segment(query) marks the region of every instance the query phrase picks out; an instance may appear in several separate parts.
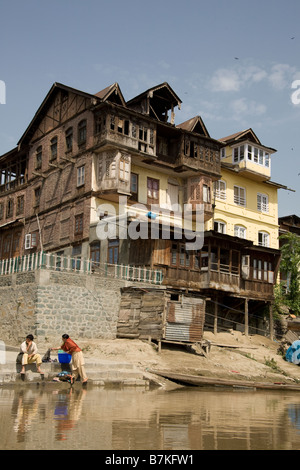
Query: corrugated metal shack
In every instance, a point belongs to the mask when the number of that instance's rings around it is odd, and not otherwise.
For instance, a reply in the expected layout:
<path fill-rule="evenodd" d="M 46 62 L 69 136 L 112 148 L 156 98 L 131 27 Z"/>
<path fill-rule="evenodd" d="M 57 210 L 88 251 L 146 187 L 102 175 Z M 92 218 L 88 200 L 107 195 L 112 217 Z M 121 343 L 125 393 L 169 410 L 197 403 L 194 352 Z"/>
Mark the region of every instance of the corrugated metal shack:
<path fill-rule="evenodd" d="M 160 347 L 160 342 L 181 343 L 202 343 L 206 301 L 204 297 L 174 292 L 167 289 L 152 288 L 146 289 L 130 287 L 122 289 L 122 293 L 117 328 L 117 337 L 122 338 L 133 338 L 154 340 L 158 342 Z"/>

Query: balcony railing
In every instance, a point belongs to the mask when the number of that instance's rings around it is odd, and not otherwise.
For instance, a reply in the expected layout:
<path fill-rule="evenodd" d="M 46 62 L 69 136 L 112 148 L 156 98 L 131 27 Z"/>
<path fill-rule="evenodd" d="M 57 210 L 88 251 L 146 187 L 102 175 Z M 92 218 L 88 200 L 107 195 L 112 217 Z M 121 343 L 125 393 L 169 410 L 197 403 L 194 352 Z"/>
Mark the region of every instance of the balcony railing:
<path fill-rule="evenodd" d="M 158 285 L 162 284 L 163 278 L 162 270 L 158 269 L 152 270 L 148 268 L 144 267 L 104 263 L 96 263 L 90 259 L 60 255 L 53 253 L 38 252 L 27 255 L 6 259 L 0 260 L 0 275 L 7 275 L 17 273 L 23 273 L 40 269 L 46 269 L 72 273 L 72 272 L 92 274 L 97 273 L 102 275 L 107 278 L 111 278 L 139 282 L 148 283 Z"/>

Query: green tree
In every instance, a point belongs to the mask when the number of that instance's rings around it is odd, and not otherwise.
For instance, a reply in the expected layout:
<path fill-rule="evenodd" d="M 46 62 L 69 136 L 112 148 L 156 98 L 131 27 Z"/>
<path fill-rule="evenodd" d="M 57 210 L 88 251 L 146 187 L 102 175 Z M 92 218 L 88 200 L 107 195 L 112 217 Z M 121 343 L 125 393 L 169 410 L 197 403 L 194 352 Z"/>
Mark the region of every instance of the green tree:
<path fill-rule="evenodd" d="M 285 295 L 285 299 L 286 303 L 294 314 L 300 314 L 300 295 L 299 291 L 300 283 L 300 237 L 293 233 L 289 232 L 279 237 L 283 244 L 281 248 L 281 260 L 280 269 L 286 274 L 289 281 Z"/>

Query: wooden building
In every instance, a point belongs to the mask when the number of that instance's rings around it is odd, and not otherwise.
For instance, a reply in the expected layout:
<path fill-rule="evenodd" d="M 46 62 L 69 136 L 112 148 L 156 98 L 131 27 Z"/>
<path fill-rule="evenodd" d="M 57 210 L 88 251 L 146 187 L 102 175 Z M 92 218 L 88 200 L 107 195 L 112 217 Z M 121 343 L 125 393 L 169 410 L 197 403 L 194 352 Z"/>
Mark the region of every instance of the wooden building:
<path fill-rule="evenodd" d="M 214 219 L 215 205 L 214 187 L 221 177 L 220 153 L 225 144 L 211 137 L 200 115 L 175 126 L 175 108 L 181 109 L 181 101 L 168 83 L 158 84 L 126 102 L 117 82 L 95 94 L 86 93 L 56 82 L 51 88 L 15 148 L 0 157 L 0 260 L 19 257 L 42 251 L 72 257 L 79 263 L 84 259 L 92 260 L 94 271 L 101 270 L 104 263 L 112 265 L 144 266 L 161 270 L 163 274 L 163 292 L 153 291 L 147 295 L 137 291 L 124 291 L 117 334 L 148 335 L 165 339 L 180 331 L 179 337 L 184 341 L 201 338 L 204 307 L 210 301 L 218 306 L 218 315 L 224 314 L 223 304 L 233 311 L 243 303 L 243 319 L 247 331 L 248 315 L 265 305 L 271 305 L 279 257 L 278 251 L 264 246 L 257 246 L 251 241 L 209 230 L 204 233 L 204 225 Z M 176 221 L 176 207 L 182 215 L 187 204 L 190 209 L 190 228 L 183 233 Z M 99 227 L 109 219 L 117 229 L 112 236 L 99 237 Z M 203 237 L 203 243 L 196 249 L 187 248 L 190 241 L 188 234 Z M 154 310 L 147 321 L 143 318 L 152 296 Z M 203 215 L 203 227 L 196 230 L 199 205 Z M 149 221 L 156 218 L 155 237 Z M 130 295 L 134 306 L 129 308 L 124 307 Z M 184 311 L 187 315 L 182 322 L 177 320 Z M 135 238 L 128 233 L 129 225 L 135 232 Z M 121 237 L 121 228 L 128 232 Z M 139 321 L 132 320 L 134 315 L 138 315 Z"/>

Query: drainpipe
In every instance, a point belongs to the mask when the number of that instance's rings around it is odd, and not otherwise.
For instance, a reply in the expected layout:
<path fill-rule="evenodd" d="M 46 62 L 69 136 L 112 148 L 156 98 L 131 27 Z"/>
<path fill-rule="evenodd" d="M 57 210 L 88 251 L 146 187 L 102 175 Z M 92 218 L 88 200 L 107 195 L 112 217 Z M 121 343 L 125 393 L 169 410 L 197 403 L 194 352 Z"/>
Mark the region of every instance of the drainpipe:
<path fill-rule="evenodd" d="M 41 252 L 43 252 L 43 246 L 42 241 L 41 230 L 39 220 L 38 214 L 36 214 L 37 221 L 38 225 L 39 233 L 40 242 Z"/>

